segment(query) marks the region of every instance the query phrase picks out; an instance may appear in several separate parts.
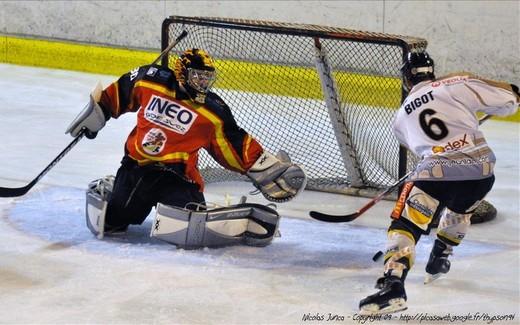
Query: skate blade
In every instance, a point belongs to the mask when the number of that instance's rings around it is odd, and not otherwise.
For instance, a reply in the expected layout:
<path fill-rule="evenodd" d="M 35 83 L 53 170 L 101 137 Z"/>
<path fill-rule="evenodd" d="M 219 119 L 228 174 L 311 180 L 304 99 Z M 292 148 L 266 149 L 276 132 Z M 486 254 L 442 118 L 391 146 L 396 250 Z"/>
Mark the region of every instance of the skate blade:
<path fill-rule="evenodd" d="M 434 275 L 428 274 L 425 276 L 424 283 L 425 285 L 430 283 L 434 281 L 442 276 L 442 273 L 439 273 Z"/>
<path fill-rule="evenodd" d="M 380 309 L 377 304 L 369 304 L 361 307 L 360 312 L 359 310 L 359 315 L 366 316 L 370 316 L 388 314 L 394 313 L 408 309 L 406 305 L 406 300 L 402 298 L 396 298 L 388 301 L 389 305 L 385 307 Z"/>

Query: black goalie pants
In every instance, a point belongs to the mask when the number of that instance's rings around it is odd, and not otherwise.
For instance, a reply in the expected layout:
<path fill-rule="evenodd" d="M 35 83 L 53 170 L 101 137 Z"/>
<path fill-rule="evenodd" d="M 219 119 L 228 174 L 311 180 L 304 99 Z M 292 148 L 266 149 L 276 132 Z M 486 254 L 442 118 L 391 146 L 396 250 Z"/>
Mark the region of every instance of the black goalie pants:
<path fill-rule="evenodd" d="M 116 175 L 112 194 L 109 198 L 105 220 L 106 224 L 113 227 L 125 226 L 131 224 L 139 224 L 143 223 L 153 207 L 159 202 L 165 204 L 184 208 L 190 203 L 204 203 L 205 199 L 197 184 L 187 182 L 173 172 L 153 167 L 144 167 L 138 166 L 136 162 L 130 159 L 125 157 Z"/>

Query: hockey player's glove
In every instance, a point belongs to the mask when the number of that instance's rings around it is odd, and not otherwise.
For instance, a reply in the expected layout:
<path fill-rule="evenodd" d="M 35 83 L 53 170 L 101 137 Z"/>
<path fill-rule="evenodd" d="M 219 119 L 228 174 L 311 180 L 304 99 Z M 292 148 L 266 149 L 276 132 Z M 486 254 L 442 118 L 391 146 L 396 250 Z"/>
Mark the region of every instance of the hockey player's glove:
<path fill-rule="evenodd" d="M 292 163 L 287 153 L 281 150 L 276 156 L 264 151 L 251 168 L 247 171 L 246 175 L 251 179 L 256 188 L 258 188 L 267 200 L 274 202 L 285 202 L 290 200 L 297 196 L 306 186 L 307 180 L 305 172 L 299 165 Z"/>
<path fill-rule="evenodd" d="M 65 133 L 70 133 L 72 137 L 77 137 L 81 130 L 85 128 L 85 134 L 87 138 L 92 139 L 96 137 L 98 131 L 103 128 L 106 122 L 111 117 L 107 114 L 106 114 L 98 103 L 101 99 L 102 87 L 99 83 L 90 95 L 90 101 L 71 123 Z"/>

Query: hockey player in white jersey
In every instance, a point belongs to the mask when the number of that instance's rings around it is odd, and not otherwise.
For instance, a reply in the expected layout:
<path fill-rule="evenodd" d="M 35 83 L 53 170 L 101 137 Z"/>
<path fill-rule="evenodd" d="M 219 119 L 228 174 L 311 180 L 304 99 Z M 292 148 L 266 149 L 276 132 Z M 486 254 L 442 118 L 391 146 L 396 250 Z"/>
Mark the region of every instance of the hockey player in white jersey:
<path fill-rule="evenodd" d="M 465 72 L 457 73 L 436 79 L 434 73 L 434 62 L 426 52 L 410 52 L 403 66 L 403 85 L 410 92 L 393 119 L 393 131 L 399 142 L 417 155 L 422 158 L 409 180 L 405 185 L 392 213 L 392 221 L 389 227 L 384 264 L 384 275 L 377 280 L 376 287 L 379 291 L 360 301 L 360 313 L 367 315 L 390 313 L 406 309 L 405 277 L 415 261 L 415 247 L 422 234 L 427 234 L 432 220 L 440 214 L 437 236 L 426 267 L 426 283 L 449 271 L 450 265 L 448 258 L 454 247 L 460 244 L 469 227 L 471 214 L 492 187 L 494 182 L 493 168 L 495 164 L 495 156 L 478 128 L 479 122 L 476 113 L 481 112 L 491 115 L 507 116 L 516 112 L 520 101 L 520 94 L 517 85 L 487 80 Z"/>

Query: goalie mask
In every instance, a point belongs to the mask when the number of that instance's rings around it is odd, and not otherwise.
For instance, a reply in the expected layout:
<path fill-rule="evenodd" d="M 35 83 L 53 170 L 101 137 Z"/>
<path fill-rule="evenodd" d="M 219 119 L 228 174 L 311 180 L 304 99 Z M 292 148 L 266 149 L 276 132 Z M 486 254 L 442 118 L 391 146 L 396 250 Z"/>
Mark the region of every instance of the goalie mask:
<path fill-rule="evenodd" d="M 434 61 L 430 57 L 426 51 L 422 52 L 409 52 L 401 69 L 402 74 L 403 78 L 403 87 L 408 91 L 415 85 L 423 81 L 435 79 L 434 70 Z"/>
<path fill-rule="evenodd" d="M 188 49 L 176 60 L 174 69 L 176 78 L 186 91 L 191 99 L 199 103 L 204 103 L 207 93 L 214 83 L 216 79 L 216 73 L 214 63 L 212 59 L 204 50 L 198 49 Z"/>

